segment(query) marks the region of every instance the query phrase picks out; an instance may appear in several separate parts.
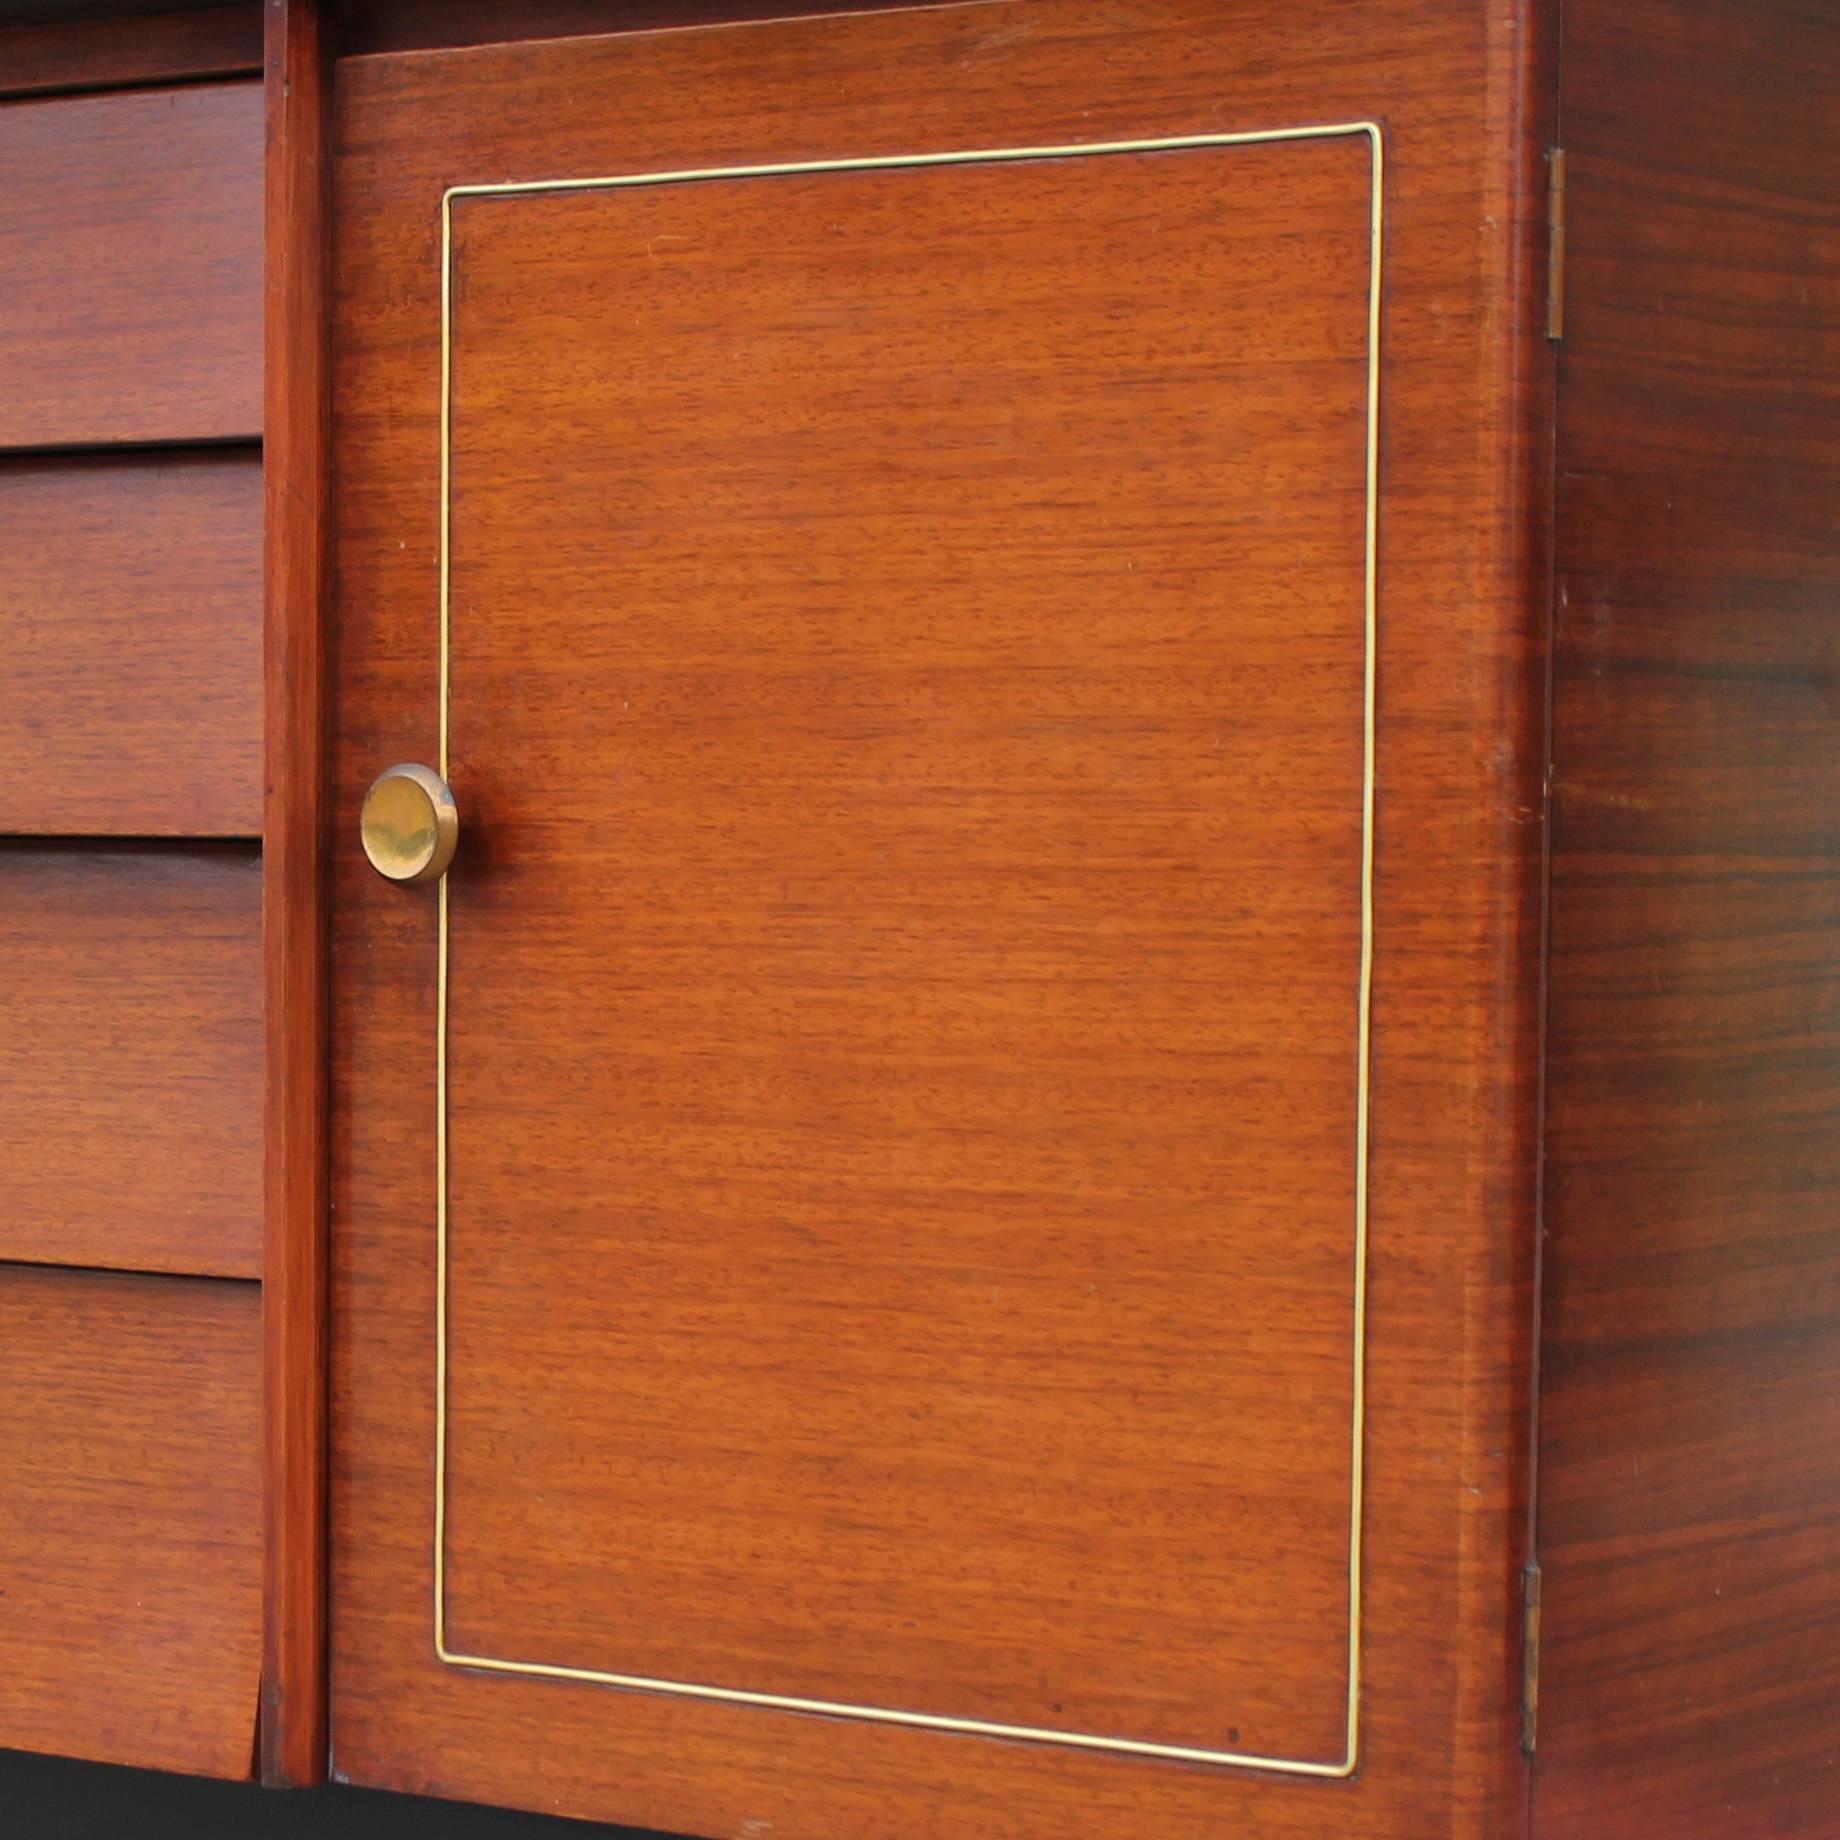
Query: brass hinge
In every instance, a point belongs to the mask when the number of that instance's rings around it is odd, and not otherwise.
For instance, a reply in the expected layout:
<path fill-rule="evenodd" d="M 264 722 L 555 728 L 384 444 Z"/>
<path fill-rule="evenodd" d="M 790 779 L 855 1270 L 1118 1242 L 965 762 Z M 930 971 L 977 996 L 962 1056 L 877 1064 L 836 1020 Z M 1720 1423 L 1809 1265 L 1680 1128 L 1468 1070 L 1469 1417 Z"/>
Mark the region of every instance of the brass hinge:
<path fill-rule="evenodd" d="M 1534 1755 L 1537 1743 L 1541 1626 L 1541 1568 L 1536 1559 L 1525 1567 L 1522 1576 L 1523 1614 L 1521 1742 L 1525 1754 Z"/>
<path fill-rule="evenodd" d="M 1549 182 L 1548 209 L 1549 252 L 1546 326 L 1548 338 L 1556 342 L 1564 337 L 1564 297 L 1566 242 L 1566 155 L 1563 149 L 1555 146 L 1548 151 Z"/>

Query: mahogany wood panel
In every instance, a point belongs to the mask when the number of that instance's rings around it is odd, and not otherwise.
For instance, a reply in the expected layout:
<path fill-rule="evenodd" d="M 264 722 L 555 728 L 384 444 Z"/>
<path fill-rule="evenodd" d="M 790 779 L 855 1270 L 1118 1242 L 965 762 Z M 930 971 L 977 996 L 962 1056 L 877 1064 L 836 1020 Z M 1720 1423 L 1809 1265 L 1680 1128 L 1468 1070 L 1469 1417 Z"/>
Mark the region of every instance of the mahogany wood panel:
<path fill-rule="evenodd" d="M 414 56 L 340 65 L 335 458 L 339 479 L 340 651 L 334 752 L 334 1764 L 342 1776 L 706 1833 L 1493 1835 L 1525 1818 L 1512 1631 L 1524 1556 L 1542 615 L 1530 563 L 1538 550 L 1536 382 L 1541 48 L 1527 22 L 1470 3 L 1404 7 L 1046 1 Z M 439 199 L 446 184 L 1379 119 L 1388 138 L 1388 296 L 1382 409 L 1380 842 L 1362 1755 L 1352 1782 L 1313 1782 L 443 1668 L 430 1651 L 435 1386 L 435 901 L 382 885 L 354 842 L 362 788 L 383 763 L 436 756 Z M 592 874 L 623 857 L 624 886 L 592 941 L 576 918 L 580 974 L 617 977 L 627 964 L 636 1021 L 656 1043 L 673 986 L 699 1063 L 635 1077 L 592 1202 L 618 1215 L 628 1173 L 655 1196 L 661 1108 L 743 1091 L 761 1125 L 726 1194 L 699 1177 L 705 1206 L 722 1212 L 672 1319 L 705 1356 L 696 1401 L 663 1388 L 645 1405 L 691 1422 L 756 1345 L 762 1313 L 813 1307 L 841 1279 L 814 1262 L 780 1305 L 725 1283 L 724 1239 L 749 1253 L 751 1222 L 801 1170 L 759 1152 L 801 1121 L 858 1132 L 863 1159 L 884 1122 L 852 1102 L 823 1030 L 844 1017 L 858 1045 L 926 1024 L 914 985 L 892 976 L 872 927 L 856 931 L 796 854 L 778 896 L 780 942 L 805 932 L 803 973 L 840 993 L 808 1019 L 801 1061 L 749 1061 L 747 1028 L 765 1019 L 782 1045 L 798 1034 L 791 994 L 750 973 L 741 948 L 765 937 L 764 867 L 776 803 L 815 759 L 830 761 L 832 805 L 799 788 L 833 841 L 841 813 L 916 808 L 924 747 L 899 747 L 916 713 L 865 684 L 848 712 L 776 684 L 743 619 L 789 550 L 760 551 L 760 576 L 712 520 L 736 490 L 759 494 L 769 466 L 797 499 L 804 470 L 859 467 L 864 490 L 926 462 L 840 433 L 837 414 L 790 432 L 780 456 L 748 442 L 750 412 L 777 427 L 754 352 L 708 337 L 697 411 L 719 403 L 731 438 L 704 444 L 705 493 L 654 486 L 648 453 L 683 441 L 671 415 L 601 423 L 593 525 L 531 523 L 567 477 L 547 446 L 528 449 L 498 482 L 459 481 L 456 618 L 504 622 L 497 670 L 529 639 L 528 675 L 505 721 L 602 723 L 592 760 L 550 760 L 546 797 L 582 810 L 597 771 L 629 834 L 583 839 Z M 622 635 L 663 655 L 662 616 L 732 718 L 698 714 L 690 675 L 647 679 L 677 810 L 695 788 L 695 757 L 734 801 L 734 862 L 758 877 L 748 907 L 694 909 L 660 871 L 671 844 L 656 752 L 622 760 L 623 781 L 608 780 L 620 744 Z M 570 1469 L 516 1528 L 473 1522 L 454 1528 L 477 1573 L 490 1559 L 508 1580 L 495 1599 L 527 1627 L 593 1633 L 617 1624 L 618 1552 L 603 1576 L 525 1570 L 530 1544 L 596 1488 L 601 1441 L 584 1435 Z M 484 825 L 456 882 L 455 990 L 469 973 L 460 909 L 501 889 L 509 938 L 520 906 L 540 933 L 575 900 L 565 858 L 514 823 L 514 799 L 486 756 L 489 723 L 467 732 L 468 796 Z M 629 1046 L 547 1001 L 548 1025 L 493 1107 L 476 1083 L 459 1155 L 522 1158 L 519 1179 L 542 1184 L 577 1155 L 547 1137 L 542 1096 Z M 527 1415 L 466 1458 L 516 1472 L 525 1432 L 553 1452 L 567 1434 L 535 1403 L 533 1380 L 490 1350 L 494 1333 L 535 1345 L 530 1323 L 492 1323 L 477 1285 L 455 1316 L 475 1410 L 495 1384 Z M 914 608 L 936 595 L 932 644 L 1001 643 L 1012 598 L 954 592 L 979 578 L 944 540 L 922 557 L 923 512 L 897 550 Z M 1007 781 L 941 776 L 934 876 L 975 874 L 981 834 L 961 806 L 968 785 L 987 826 L 1040 793 L 1020 752 Z M 656 1276 L 657 1220 L 597 1242 L 596 1297 L 522 1296 L 549 1319 L 565 1357 L 597 1301 Z M 704 533 L 708 582 L 671 606 L 606 595 L 600 618 L 566 634 L 546 625 L 545 585 L 691 575 Z M 566 366 L 522 356 L 471 383 L 515 413 L 528 382 L 571 453 L 596 437 L 553 400 Z M 1258 688 L 1257 721 L 1299 722 L 1326 692 L 1319 644 L 1300 644 Z M 1147 975 L 1142 1056 L 1170 1034 L 1169 1078 L 1218 1077 L 1183 1034 L 1168 993 Z M 1123 1412 L 1182 1363 L 1132 1368 L 1126 1324 L 1087 1357 Z M 672 312 L 734 334 L 708 253 L 658 265 L 681 282 Z M 585 225 L 555 233 L 557 283 L 571 301 L 604 277 Z M 1030 515 L 944 467 L 935 517 Z M 849 1629 L 845 1584 L 814 1549 L 797 1609 Z M 1146 1618 L 1147 1671 L 1197 1664 L 1207 1636 Z M 1273 973 L 1262 1054 L 1285 1063 L 1285 980 L 1317 974 L 1302 954 Z M 754 746 L 745 763 L 727 743 L 747 705 L 784 711 L 779 751 Z M 1001 237 L 1001 199 L 967 212 L 943 273 Z M 826 574 L 832 533 L 808 540 L 809 607 L 843 609 L 849 581 Z M 945 1130 L 960 1069 L 942 1057 L 909 1089 Z M 914 1420 L 885 1416 L 864 1456 L 916 1462 Z M 1304 488 L 1301 504 L 1273 497 L 1272 516 L 1338 518 L 1342 486 Z M 1082 800 L 1039 826 L 1042 856 L 1078 849 Z M 1104 1525 L 1042 1527 L 1048 1566 L 1104 1537 Z M 1282 808 L 1250 818 L 1244 860 L 1292 835 Z M 906 1334 L 896 1311 L 854 1344 L 893 1363 Z M 1070 757 L 1066 703 L 1043 722 L 1041 766 Z M 806 1539 L 830 1511 L 823 1451 L 813 1448 Z M 726 976 L 740 1022 L 719 1049 L 714 979 Z M 498 1242 L 512 1261 L 555 1256 L 534 1228 Z M 976 725 L 941 679 L 929 705 L 963 732 Z M 1144 448 L 1176 488 L 1193 447 Z M 673 966 L 663 948 L 670 919 L 704 944 Z M 799 1426 L 767 1413 L 759 1442 L 797 1449 Z M 972 1290 L 971 1258 L 914 1282 Z M 1063 1636 L 1045 1622 L 1035 1646 L 1045 1682 Z M 667 1467 L 646 1483 L 656 1511 L 678 1484 Z M 1017 1309 L 1017 1348 L 1051 1329 Z M 1088 1042 L 1118 1043 L 1130 1000 Z M 1068 350 L 1070 399 L 1096 386 Z M 1282 337 L 1251 318 L 1250 359 Z M 1091 796 L 1102 796 L 1106 746 L 1093 753 Z M 1153 208 L 1119 241 L 1157 235 Z M 1262 1335 L 1278 1318 L 1213 1325 Z M 924 293 L 929 269 L 910 260 L 908 285 Z M 724 1606 L 724 1579 L 691 1610 Z"/>
<path fill-rule="evenodd" d="M 1828 1836 L 1840 1830 L 1840 1233 L 1840 268 L 1840 21 L 1825 5 L 1566 1 L 1564 140 L 1568 150 L 1569 298 L 1561 377 L 1550 1075 L 1540 1540 L 1544 1569 L 1544 1662 L 1536 1827 L 1543 1836 Z"/>
<path fill-rule="evenodd" d="M 248 449 L 123 458 L 0 459 L 0 654 L 0 830 L 38 834 L 255 835 L 259 831 L 261 716 L 259 456 Z"/>
<path fill-rule="evenodd" d="M 266 797 L 263 822 L 264 1162 L 264 1619 L 261 1772 L 270 1783 L 300 1785 L 323 1778 L 326 1753 L 325 1598 L 327 933 L 323 857 L 327 649 L 325 562 L 330 533 L 328 485 L 328 260 L 326 118 L 330 103 L 329 54 L 314 0 L 269 0 L 267 28 L 264 624 Z"/>
<path fill-rule="evenodd" d="M 227 82 L 89 96 L 25 100 L 0 105 L 0 267 L 8 279 L 0 297 L 0 446 L 17 448 L 256 437 L 261 431 L 262 140 L 260 84 Z"/>
<path fill-rule="evenodd" d="M 0 1259 L 249 1277 L 261 1272 L 259 1129 L 262 1030 L 257 861 L 252 851 L 231 847 L 32 847 L 0 846 L 0 1086 L 6 1142 L 0 1160 Z"/>
<path fill-rule="evenodd" d="M 461 201 L 454 205 L 452 781 L 483 851 L 450 876 L 448 1636 L 458 1651 L 1329 1765 L 1347 1755 L 1360 1028 L 1371 147 L 1360 134 L 1317 142 Z M 607 428 L 645 429 L 642 478 Z"/>
<path fill-rule="evenodd" d="M 7 1419 L 6 1486 L 0 1489 L 0 1745 L 235 1778 L 249 1772 L 255 1711 L 260 1587 L 257 1463 L 260 1372 L 258 1295 L 253 1285 L 0 1266 L 0 1393 Z"/>
<path fill-rule="evenodd" d="M 0 97 L 257 74 L 261 67 L 261 7 L 250 0 L 246 3 L 158 13 L 135 19 L 102 18 L 0 27 Z"/>

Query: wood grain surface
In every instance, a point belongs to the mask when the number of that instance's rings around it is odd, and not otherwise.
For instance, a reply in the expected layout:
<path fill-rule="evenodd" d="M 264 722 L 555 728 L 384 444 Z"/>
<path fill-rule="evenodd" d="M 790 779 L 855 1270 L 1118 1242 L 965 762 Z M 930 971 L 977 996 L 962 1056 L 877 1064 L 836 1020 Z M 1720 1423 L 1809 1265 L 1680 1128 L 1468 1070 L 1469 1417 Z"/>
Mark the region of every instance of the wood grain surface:
<path fill-rule="evenodd" d="M 326 1764 L 326 1483 L 328 946 L 324 859 L 328 623 L 325 563 L 330 540 L 327 159 L 330 53 L 316 0 L 271 0 L 266 9 L 266 210 L 264 523 L 265 795 L 263 826 L 262 975 L 266 1024 L 263 1085 L 264 1257 L 264 1615 L 261 1773 L 267 1782 L 295 1786 L 321 1781 Z"/>
<path fill-rule="evenodd" d="M 253 1278 L 262 1268 L 259 1132 L 262 1030 L 257 863 L 253 851 L 232 847 L 37 847 L 0 845 L 0 1102 L 4 1118 L 4 1154 L 0 1156 L 0 1258 Z"/>
<path fill-rule="evenodd" d="M 1540 1463 L 1545 1652 L 1536 1831 L 1550 1838 L 1828 1836 L 1840 1829 L 1840 1117 L 1840 241 L 1840 21 L 1823 5 L 1566 2 L 1565 96 L 1570 258 L 1561 390 L 1546 1318 Z"/>
<path fill-rule="evenodd" d="M 459 201 L 454 221 L 452 781 L 481 849 L 451 877 L 448 1632 L 459 1651 L 1328 1765 L 1347 1754 L 1362 925 L 1370 146 L 1357 134 L 1319 142 Z M 647 429 L 642 469 L 608 429 Z"/>
<path fill-rule="evenodd" d="M 89 18 L 0 27 L 0 97 L 107 88 L 255 74 L 261 69 L 261 7 L 255 0 L 244 3 L 156 13 L 137 18 Z"/>
<path fill-rule="evenodd" d="M 17 101 L 0 105 L 0 330 L 0 448 L 253 438 L 261 432 L 262 129 L 260 84 L 236 81 L 98 95 Z"/>
<path fill-rule="evenodd" d="M 1163 1 L 942 10 L 461 52 L 339 66 L 337 463 L 341 641 L 334 810 L 334 1755 L 339 1774 L 703 1833 L 1497 1835 L 1523 1817 L 1513 1605 L 1523 1555 L 1539 806 L 1535 43 L 1471 5 L 1269 9 Z M 435 1660 L 429 1644 L 435 1325 L 434 901 L 383 885 L 355 849 L 356 805 L 371 776 L 397 758 L 435 759 L 438 204 L 445 185 L 522 178 L 1272 127 L 1372 116 L 1391 154 L 1381 524 L 1381 737 L 1363 1757 L 1346 1783 L 1101 1755 L 469 1672 Z M 1209 1456 L 1178 1458 L 1195 1378 L 1251 1348 L 1292 1380 L 1283 1422 L 1317 1405 L 1346 1326 L 1314 1276 L 1325 1243 L 1303 1219 L 1289 1305 L 1270 1266 L 1214 1289 L 1236 1259 L 1264 1260 L 1284 1196 L 1320 1205 L 1346 1140 L 1315 1142 L 1317 1094 L 1352 1072 L 1327 943 L 1346 923 L 1347 774 L 1326 743 L 1348 686 L 1343 632 L 1303 586 L 1347 538 L 1348 482 L 1310 467 L 1340 357 L 1298 367 L 1276 396 L 1282 358 L 1335 301 L 1339 266 L 1319 261 L 1320 295 L 1294 328 L 1258 285 L 1301 254 L 1248 230 L 1231 276 L 1156 197 L 1102 211 L 1089 242 L 1072 207 L 1037 233 L 1032 289 L 1022 288 L 1010 238 L 1029 188 L 963 193 L 949 231 L 936 206 L 866 216 L 790 192 L 782 232 L 723 217 L 717 189 L 615 254 L 602 214 L 467 219 L 466 238 L 544 238 L 520 281 L 504 256 L 464 270 L 458 309 L 489 327 L 494 287 L 515 289 L 529 337 L 467 370 L 455 490 L 455 769 L 477 821 L 455 880 L 455 1633 L 542 1641 L 542 1658 L 588 1663 L 625 1641 L 868 1681 L 882 1612 L 850 1521 L 863 1476 L 910 1502 L 940 1502 L 956 1454 L 966 1552 L 992 1551 L 1002 1477 L 979 1388 L 1038 1457 L 1039 1580 L 1066 1607 L 1023 1617 L 999 1591 L 984 1632 L 1000 1664 L 977 1682 L 961 1654 L 937 1675 L 1052 1708 L 1059 1687 L 1122 1717 L 1125 1690 L 1067 1668 L 1110 1605 L 1080 1602 L 1082 1562 L 1171 1532 L 1134 1596 L 1142 1667 L 1133 1710 L 1228 1666 L 1273 1728 L 1308 1712 L 1321 1638 L 1270 1639 L 1267 1674 L 1183 1590 L 1317 1522 L 1293 1454 L 1252 1423 L 1212 1427 L 1245 1457 L 1214 1546 L 1194 1546 L 1183 1491 L 1211 1481 Z M 1024 295 L 1094 316 L 1083 267 L 1169 331 L 1158 349 L 1080 316 L 980 393 L 952 370 Z M 1111 1415 L 1158 1422 L 1168 1463 L 1098 1503 L 1070 1478 Z M 646 1466 L 582 1376 L 616 1385 L 634 1435 L 674 1422 L 694 1459 Z M 669 1580 L 673 1614 L 634 1630 L 624 1575 Z M 1245 394 L 1206 366 L 1197 323 L 1241 339 Z M 1128 436 L 1104 393 L 1124 350 L 1146 412 Z M 793 283 L 840 263 L 882 308 Z M 603 1108 L 600 1166 L 586 1166 L 573 1088 Z M 1224 1139 L 1259 1199 L 1222 1212 Z M 649 1544 L 610 1538 L 607 1502 L 620 1486 Z M 1235 574 L 1209 546 L 1216 496 L 1245 558 Z M 878 1632 L 914 1654 L 945 1655 L 951 1632 Z M 931 1354 L 954 1348 L 959 1392 L 920 1384 Z M 1307 248 L 1315 179 L 1285 169 Z M 1228 939 L 1257 967 L 1242 989 L 1218 977 Z M 1159 1244 L 1215 1303 L 1159 1280 Z M 752 264 L 760 324 L 737 313 L 735 275 Z M 1218 735 L 1235 773 L 1202 766 L 1187 745 Z M 584 820 L 566 847 L 525 813 Z M 743 1604 L 749 1579 L 780 1581 L 785 1601 Z M 1079 1269 L 1113 1307 L 1072 1306 Z M 922 1562 L 943 1566 L 943 1520 L 924 1532 Z M 620 985 L 628 1027 L 593 1018 Z M 1315 953 L 1284 953 L 1284 926 L 1302 925 Z M 1273 1134 L 1235 1137 L 1235 1104 Z"/>
<path fill-rule="evenodd" d="M 0 1266 L 0 1400 L 4 1400 L 6 1484 L 0 1491 L 0 1745 L 228 1777 L 248 1775 L 254 1738 L 260 1584 L 257 1470 L 260 1376 L 258 1295 L 253 1285 Z"/>
<path fill-rule="evenodd" d="M 259 457 L 248 449 L 110 458 L 0 459 L 0 654 L 0 831 L 41 834 L 255 836 L 260 829 L 261 655 L 259 598 L 261 501 Z"/>

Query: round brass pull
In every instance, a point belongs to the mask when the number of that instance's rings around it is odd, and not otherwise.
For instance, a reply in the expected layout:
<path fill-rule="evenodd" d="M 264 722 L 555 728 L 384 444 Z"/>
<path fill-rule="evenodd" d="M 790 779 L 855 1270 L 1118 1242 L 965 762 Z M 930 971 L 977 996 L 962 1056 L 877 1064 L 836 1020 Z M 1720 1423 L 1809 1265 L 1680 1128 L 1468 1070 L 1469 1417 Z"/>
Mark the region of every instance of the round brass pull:
<path fill-rule="evenodd" d="M 458 839 L 459 817 L 454 797 L 442 776 L 418 763 L 401 763 L 388 768 L 372 783 L 363 802 L 360 823 L 361 842 L 370 864 L 387 879 L 407 885 L 437 881 L 451 862 Z"/>

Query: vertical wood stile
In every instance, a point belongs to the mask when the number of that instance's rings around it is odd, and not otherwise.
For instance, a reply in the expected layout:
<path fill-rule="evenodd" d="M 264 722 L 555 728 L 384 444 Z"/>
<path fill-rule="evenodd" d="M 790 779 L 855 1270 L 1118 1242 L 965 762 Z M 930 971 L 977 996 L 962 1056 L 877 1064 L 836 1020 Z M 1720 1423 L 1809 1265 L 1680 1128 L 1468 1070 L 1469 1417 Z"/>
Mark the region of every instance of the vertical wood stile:
<path fill-rule="evenodd" d="M 330 93 L 327 33 L 318 0 L 268 0 L 265 9 L 266 177 L 264 467 L 264 851 L 263 954 L 265 995 L 264 1618 L 259 1760 L 264 1782 L 299 1786 L 323 1778 L 327 1751 L 325 1644 L 326 1404 L 326 1145 L 327 941 L 322 825 L 326 717 L 325 516 L 328 473 L 326 121 Z"/>

